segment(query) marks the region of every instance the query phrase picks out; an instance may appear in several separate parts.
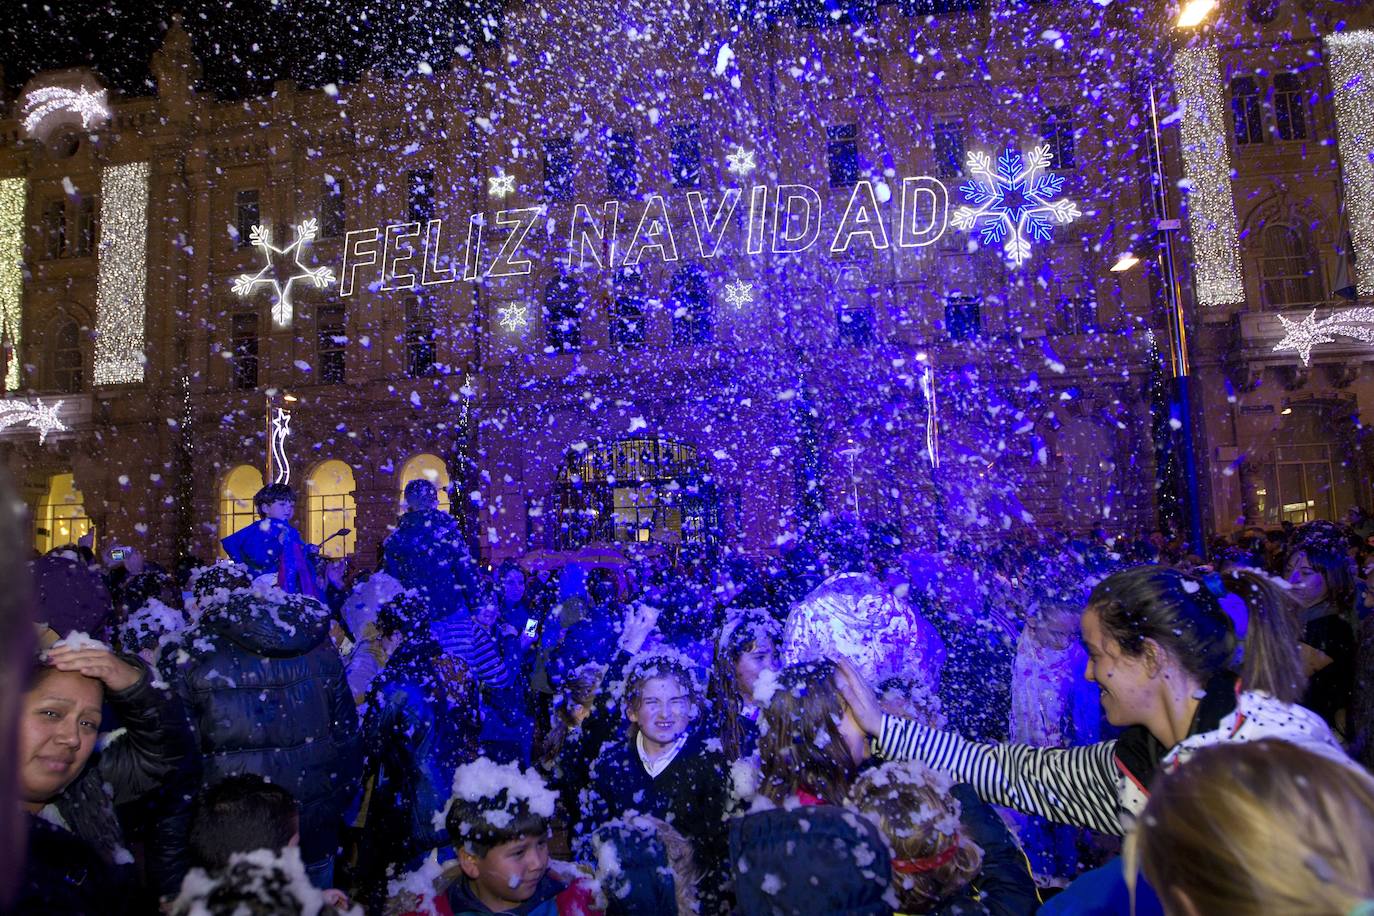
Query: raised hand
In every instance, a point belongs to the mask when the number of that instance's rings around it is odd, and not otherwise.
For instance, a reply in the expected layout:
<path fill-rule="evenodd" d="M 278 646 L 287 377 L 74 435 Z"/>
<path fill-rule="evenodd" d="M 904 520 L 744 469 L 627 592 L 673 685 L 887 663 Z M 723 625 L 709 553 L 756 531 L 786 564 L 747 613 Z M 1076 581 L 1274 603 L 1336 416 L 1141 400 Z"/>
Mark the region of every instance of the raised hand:
<path fill-rule="evenodd" d="M 858 723 L 870 736 L 879 737 L 882 727 L 883 713 L 876 694 L 863 677 L 847 658 L 837 656 L 833 658 L 839 668 L 837 678 L 840 691 Z"/>
<path fill-rule="evenodd" d="M 48 654 L 48 664 L 60 671 L 73 672 L 101 681 L 110 692 L 120 692 L 136 685 L 144 674 L 140 669 L 122 660 L 105 648 L 56 646 Z"/>
<path fill-rule="evenodd" d="M 627 609 L 620 642 L 621 648 L 632 654 L 639 652 L 656 625 L 661 610 L 648 604 L 638 604 Z"/>

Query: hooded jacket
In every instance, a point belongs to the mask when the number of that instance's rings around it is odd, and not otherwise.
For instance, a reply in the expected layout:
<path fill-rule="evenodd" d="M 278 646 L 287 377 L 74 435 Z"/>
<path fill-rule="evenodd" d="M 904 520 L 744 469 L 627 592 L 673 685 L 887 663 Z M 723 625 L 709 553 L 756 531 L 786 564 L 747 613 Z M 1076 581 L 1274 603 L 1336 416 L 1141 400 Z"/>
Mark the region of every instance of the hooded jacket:
<path fill-rule="evenodd" d="M 446 617 L 461 608 L 471 609 L 477 590 L 474 563 L 454 518 L 438 509 L 410 510 L 401 516 L 396 529 L 385 541 L 383 547 L 383 564 L 386 572 L 397 579 L 405 589 L 416 589 L 429 600 L 435 619 Z"/>
<path fill-rule="evenodd" d="M 758 812 L 731 822 L 729 844 L 738 916 L 890 916 L 892 908 L 885 900 L 891 879 L 890 853 L 877 827 L 860 815 L 837 806 L 823 805 L 792 809 L 775 809 Z"/>
<path fill-rule="evenodd" d="M 196 626 L 184 634 L 176 651 L 163 652 L 164 678 L 173 684 L 189 710 L 203 760 L 205 785 L 237 773 L 256 773 L 292 792 L 300 805 L 301 852 L 307 864 L 320 861 L 335 852 L 338 822 L 357 790 L 360 768 L 358 719 L 338 653 L 328 638 L 329 612 L 316 600 L 272 590 L 265 592 L 240 592 L 208 608 Z"/>

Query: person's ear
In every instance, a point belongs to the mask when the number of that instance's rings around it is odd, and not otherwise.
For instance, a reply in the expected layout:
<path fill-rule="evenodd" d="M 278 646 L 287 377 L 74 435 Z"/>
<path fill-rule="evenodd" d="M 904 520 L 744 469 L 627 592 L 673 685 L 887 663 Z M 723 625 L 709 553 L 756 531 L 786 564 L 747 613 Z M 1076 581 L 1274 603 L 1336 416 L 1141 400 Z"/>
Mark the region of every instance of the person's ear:
<path fill-rule="evenodd" d="M 475 880 L 479 877 L 480 871 L 478 858 L 465 849 L 459 847 L 458 854 L 458 859 L 460 867 L 465 875 L 470 879 Z"/>
<path fill-rule="evenodd" d="M 637 711 L 636 704 L 627 704 L 626 709 L 626 717 L 632 724 L 639 725 L 639 716 Z"/>
<path fill-rule="evenodd" d="M 1165 653 L 1161 646 L 1153 638 L 1146 638 L 1143 642 L 1141 657 L 1147 673 L 1152 678 L 1159 676 L 1165 666 Z"/>
<path fill-rule="evenodd" d="M 287 842 L 287 847 L 299 847 L 300 843 L 300 834 L 298 829 L 289 839 Z"/>

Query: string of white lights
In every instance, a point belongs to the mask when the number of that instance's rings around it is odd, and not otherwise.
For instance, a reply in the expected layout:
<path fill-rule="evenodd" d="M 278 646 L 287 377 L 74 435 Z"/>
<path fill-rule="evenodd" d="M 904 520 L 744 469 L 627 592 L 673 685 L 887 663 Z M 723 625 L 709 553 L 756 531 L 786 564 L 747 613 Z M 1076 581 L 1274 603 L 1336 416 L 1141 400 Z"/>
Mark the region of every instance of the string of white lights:
<path fill-rule="evenodd" d="M 135 383 L 143 381 L 146 309 L 146 278 L 148 186 L 150 167 L 146 161 L 105 167 L 102 171 L 102 190 L 94 370 L 94 384 L 99 385 Z"/>
<path fill-rule="evenodd" d="M 1191 184 L 1187 201 L 1195 265 L 1194 273 L 1198 300 L 1203 306 L 1216 306 L 1244 301 L 1244 289 L 1240 263 L 1237 219 L 1232 191 L 1226 117 L 1219 58 L 1215 48 L 1194 48 L 1179 52 L 1174 61 L 1174 79 L 1181 111 L 1180 126 L 1185 174 Z"/>
<path fill-rule="evenodd" d="M 1369 159 L 1374 150 L 1374 47 L 1374 31 L 1360 30 L 1327 35 L 1324 39 L 1333 93 L 1339 150 L 1345 181 L 1345 202 L 1356 256 L 1357 290 L 1360 296 L 1374 295 L 1374 166 Z"/>
<path fill-rule="evenodd" d="M 0 337 L 8 336 L 13 348 L 7 371 L 0 390 L 13 391 L 19 387 L 20 346 L 22 329 L 22 286 L 23 224 L 26 193 L 26 178 L 6 178 L 0 180 Z"/>

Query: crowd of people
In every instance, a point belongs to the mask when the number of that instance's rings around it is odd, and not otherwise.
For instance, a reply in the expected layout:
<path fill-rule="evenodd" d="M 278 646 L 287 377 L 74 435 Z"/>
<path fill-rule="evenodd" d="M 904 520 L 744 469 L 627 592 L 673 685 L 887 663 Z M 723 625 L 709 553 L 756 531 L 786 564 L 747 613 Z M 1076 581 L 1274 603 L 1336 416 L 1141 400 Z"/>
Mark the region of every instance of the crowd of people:
<path fill-rule="evenodd" d="M 274 483 L 255 497 L 260 519 L 222 542 L 228 559 L 168 572 L 125 548 L 98 558 L 81 544 L 58 549 L 28 564 L 40 634 L 22 685 L 15 753 L 28 847 L 13 896 L 0 912 L 236 914 L 766 914 L 1374 914 L 1374 522 L 1367 517 L 1241 532 L 1192 556 L 1164 531 L 1137 540 L 1041 535 L 920 552 L 887 527 L 832 517 L 776 556 L 656 547 L 631 556 L 609 551 L 485 567 L 476 561 L 430 481 L 408 484 L 405 509 L 374 570 L 351 577 L 318 563 L 291 523 L 296 495 Z"/>

